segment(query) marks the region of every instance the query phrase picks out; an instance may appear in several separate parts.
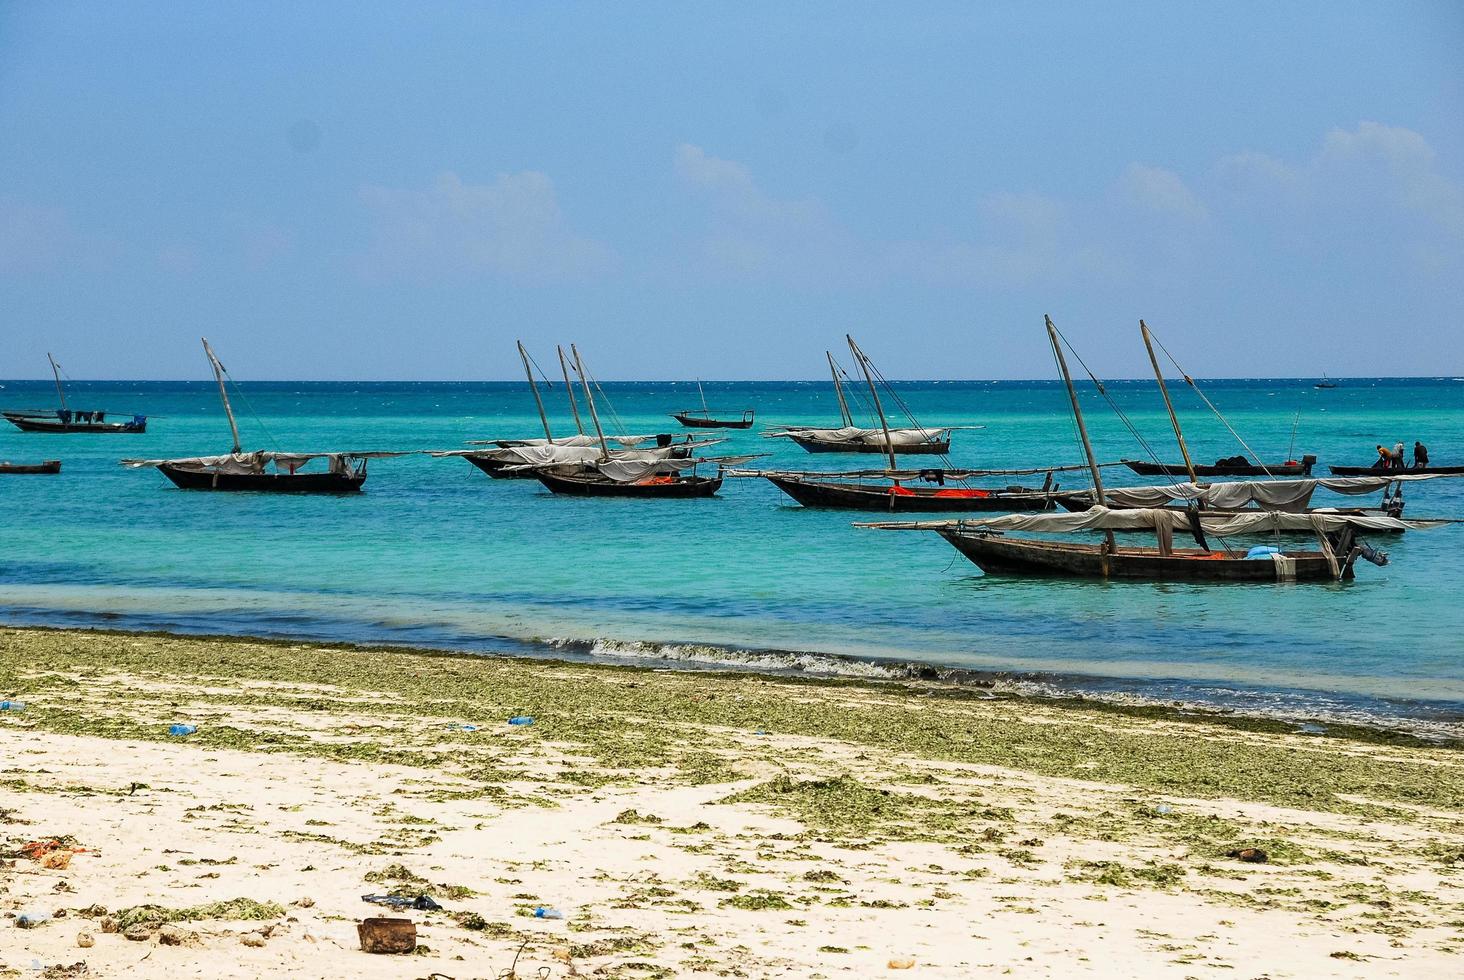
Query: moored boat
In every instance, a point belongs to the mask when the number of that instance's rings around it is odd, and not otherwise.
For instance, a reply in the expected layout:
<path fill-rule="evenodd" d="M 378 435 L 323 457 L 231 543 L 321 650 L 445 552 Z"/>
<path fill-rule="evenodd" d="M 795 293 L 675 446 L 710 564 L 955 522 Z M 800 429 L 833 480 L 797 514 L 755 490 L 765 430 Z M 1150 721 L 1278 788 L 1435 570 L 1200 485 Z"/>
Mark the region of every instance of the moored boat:
<path fill-rule="evenodd" d="M 1376 466 L 1335 466 L 1328 466 L 1331 473 L 1338 476 L 1381 476 L 1414 474 L 1425 475 L 1464 475 L 1464 465 L 1429 466 L 1406 468 L 1391 468 Z"/>
<path fill-rule="evenodd" d="M 1316 462 L 1316 456 L 1308 454 L 1301 459 L 1270 464 L 1254 463 L 1241 457 L 1218 461 L 1214 464 L 1167 464 L 1125 459 L 1121 462 L 1139 476 L 1222 476 L 1226 477 L 1245 476 L 1265 476 L 1290 477 L 1310 475 L 1312 468 Z"/>
<path fill-rule="evenodd" d="M 750 408 L 742 410 L 736 417 L 731 417 L 737 413 L 729 413 L 729 417 L 721 417 L 714 415 L 708 407 L 702 383 L 698 378 L 697 385 L 702 406 L 699 411 L 694 409 L 671 414 L 671 417 L 684 427 L 708 429 L 750 429 L 755 422 L 755 411 Z"/>
<path fill-rule="evenodd" d="M 58 409 L 7 410 L 0 413 L 21 431 L 37 433 L 64 434 L 84 433 L 99 434 L 139 434 L 146 431 L 148 416 L 135 414 L 122 420 L 108 420 L 106 411 L 94 410 L 74 410 L 69 407 L 60 375 L 60 366 L 48 352 L 59 401 Z"/>
<path fill-rule="evenodd" d="M 0 462 L 0 475 L 59 474 L 61 470 L 61 460 L 49 460 L 40 463 L 32 464 L 19 464 L 6 461 Z"/>
<path fill-rule="evenodd" d="M 126 459 L 121 462 L 128 467 L 155 467 L 179 489 L 281 493 L 345 494 L 360 491 L 366 479 L 367 459 L 401 454 L 393 452 L 334 452 L 292 453 L 272 451 L 243 452 L 239 432 L 224 380 L 228 374 L 205 338 L 201 341 L 213 371 L 233 438 L 232 450 L 226 455 L 165 459 Z M 314 461 L 326 460 L 327 470 L 302 470 Z"/>

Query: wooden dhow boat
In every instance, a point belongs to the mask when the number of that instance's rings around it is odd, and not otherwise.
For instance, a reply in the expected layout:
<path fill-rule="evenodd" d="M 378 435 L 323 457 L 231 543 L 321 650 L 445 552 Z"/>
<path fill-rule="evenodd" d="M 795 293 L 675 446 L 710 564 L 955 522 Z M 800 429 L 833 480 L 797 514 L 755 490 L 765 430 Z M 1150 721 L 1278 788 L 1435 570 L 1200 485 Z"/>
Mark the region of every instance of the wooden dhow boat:
<path fill-rule="evenodd" d="M 1447 522 L 1321 513 L 1254 512 L 1245 514 L 1214 514 L 1170 508 L 1119 510 L 1099 506 L 1077 514 L 1006 515 L 989 519 L 943 522 L 862 524 L 883 529 L 936 531 L 968 559 L 988 573 L 1033 576 L 1197 582 L 1286 582 L 1346 580 L 1354 576 L 1353 566 L 1359 557 L 1383 566 L 1389 558 L 1358 540 L 1357 532 L 1434 528 Z M 1318 536 L 1319 548 L 1312 550 L 1259 546 L 1241 552 L 1217 551 L 1202 543 L 1198 548 L 1175 548 L 1171 538 L 1177 529 L 1194 533 L 1198 527 L 1197 544 L 1208 535 L 1221 537 L 1308 530 Z M 1103 531 L 1107 537 L 1100 543 L 1085 543 L 1007 536 L 1011 530 L 1044 533 Z M 1155 531 L 1159 544 L 1153 548 L 1115 544 L 1113 531 Z"/>
<path fill-rule="evenodd" d="M 470 441 L 469 445 L 486 447 L 479 449 L 432 452 L 437 457 L 460 456 L 492 478 L 533 480 L 535 466 L 574 466 L 598 457 L 580 451 L 600 446 L 600 441 L 595 435 L 586 433 L 581 418 L 563 346 L 556 347 L 569 404 L 577 432 L 573 435 L 557 437 L 553 434 L 533 370 L 533 362 L 522 342 L 518 341 L 517 346 L 544 433 L 543 437 Z M 657 458 L 688 457 L 695 446 L 712 444 L 708 442 L 697 443 L 688 437 L 683 439 L 668 433 L 650 435 L 607 435 L 604 440 L 612 446 L 612 452 L 654 453 Z"/>
<path fill-rule="evenodd" d="M 767 438 L 786 438 L 810 453 L 855 453 L 917 455 L 946 455 L 950 450 L 952 433 L 957 427 L 952 426 L 935 428 L 913 427 L 892 427 L 882 415 L 879 428 L 866 428 L 855 425 L 844 391 L 841 371 L 831 352 L 826 352 L 843 425 L 835 428 L 823 428 L 811 426 L 783 426 L 762 434 Z M 872 378 L 873 370 L 861 351 L 854 354 L 867 378 Z M 852 350 L 858 351 L 853 339 L 845 335 Z"/>
<path fill-rule="evenodd" d="M 205 338 L 202 342 L 214 374 L 233 438 L 232 450 L 226 455 L 170 459 L 129 459 L 121 461 L 126 467 L 154 467 L 180 489 L 285 493 L 352 493 L 360 490 L 366 479 L 367 459 L 400 455 L 395 452 L 335 452 L 293 453 L 270 451 L 243 452 L 239 432 L 228 394 L 225 379 L 227 373 Z M 315 460 L 326 460 L 326 471 L 301 470 Z"/>
<path fill-rule="evenodd" d="M 1252 458 L 1242 455 L 1217 460 L 1214 464 L 1195 464 L 1179 428 L 1178 416 L 1169 395 L 1163 372 L 1154 349 L 1154 337 L 1142 318 L 1139 322 L 1141 334 L 1170 418 L 1179 439 L 1183 462 L 1178 464 L 1125 459 L 1123 464 L 1140 476 L 1187 476 L 1193 482 L 1201 476 L 1220 477 L 1308 477 L 1318 459 L 1314 454 L 1303 455 L 1300 460 L 1290 459 L 1277 463 L 1262 463 L 1252 452 Z M 1181 370 L 1184 381 L 1229 429 L 1229 424 L 1205 395 L 1191 376 Z M 1177 363 L 1166 349 L 1165 353 L 1177 367 Z"/>
<path fill-rule="evenodd" d="M 725 415 L 714 415 L 708 407 L 702 383 L 698 378 L 697 385 L 702 406 L 700 410 L 687 410 L 670 415 L 685 428 L 714 429 L 750 429 L 755 422 L 755 412 L 753 408 L 744 409 L 736 418 Z"/>
<path fill-rule="evenodd" d="M 575 368 L 600 445 L 600 457 L 569 472 L 558 466 L 537 467 L 530 472 L 551 492 L 564 495 L 634 499 L 679 499 L 714 496 L 724 482 L 720 469 L 716 477 L 696 476 L 695 469 L 698 464 L 744 462 L 755 457 L 747 456 L 718 459 L 691 458 L 685 459 L 637 459 L 613 454 L 602 428 L 588 374 L 577 348 L 570 344 Z"/>
<path fill-rule="evenodd" d="M 61 460 L 49 460 L 40 463 L 32 464 L 19 464 L 6 461 L 0 461 L 0 475 L 52 475 L 61 473 Z"/>
<path fill-rule="evenodd" d="M 0 414 L 22 431 L 41 433 L 66 434 L 84 433 L 101 434 L 138 434 L 146 431 L 147 415 L 134 415 L 120 421 L 108 420 L 106 412 L 97 410 L 73 410 L 68 406 L 59 366 L 49 352 L 47 356 L 52 369 L 60 407 L 56 409 L 34 410 L 7 410 Z"/>
<path fill-rule="evenodd" d="M 1057 330 L 1049 316 L 1045 321 L 1049 341 L 1065 384 L 1076 428 L 1091 471 L 1096 505 L 1081 513 L 1009 514 L 987 519 L 945 522 L 862 524 L 883 529 L 935 531 L 984 571 L 995 574 L 1207 583 L 1319 581 L 1350 579 L 1358 557 L 1383 565 L 1388 557 L 1357 540 L 1359 530 L 1423 529 L 1440 525 L 1434 521 L 1406 521 L 1390 517 L 1257 510 L 1251 513 L 1207 514 L 1196 506 L 1186 510 L 1167 507 L 1117 509 L 1107 506 L 1107 496 Z M 1317 550 L 1298 550 L 1262 545 L 1245 551 L 1212 550 L 1205 535 L 1226 536 L 1308 529 L 1317 535 Z M 1007 536 L 1009 531 L 1063 534 L 1087 531 L 1103 531 L 1104 541 L 1097 543 Z M 1153 548 L 1118 544 L 1114 531 L 1153 530 L 1158 541 Z M 1177 529 L 1188 530 L 1196 539 L 1197 548 L 1175 549 L 1172 536 Z"/>
<path fill-rule="evenodd" d="M 1003 488 L 980 488 L 967 485 L 976 476 L 1038 473 L 1044 470 L 980 471 L 942 468 L 900 469 L 897 458 L 899 449 L 876 385 L 872 365 L 852 337 L 847 337 L 850 349 L 862 372 L 879 422 L 880 447 L 887 457 L 888 468 L 880 471 L 865 470 L 842 473 L 795 471 L 731 471 L 730 476 L 761 476 L 803 506 L 893 512 L 1002 512 L 1016 510 L 1048 510 L 1056 506 L 1051 469 L 1041 489 L 1013 485 Z M 842 412 L 848 413 L 841 386 L 837 388 Z M 839 372 L 830 354 L 830 365 L 839 386 Z"/>
<path fill-rule="evenodd" d="M 1171 464 L 1125 459 L 1121 462 L 1139 476 L 1214 476 L 1225 477 L 1248 476 L 1273 476 L 1282 477 L 1309 476 L 1317 460 L 1316 456 L 1308 454 L 1301 459 L 1268 464 L 1251 462 L 1243 457 L 1233 457 L 1229 460 L 1219 460 L 1214 464 Z"/>
<path fill-rule="evenodd" d="M 1374 466 L 1347 466 L 1329 466 L 1329 471 L 1336 476 L 1390 476 L 1396 477 L 1409 475 L 1464 475 L 1464 465 L 1429 466 L 1405 468 L 1389 468 Z"/>

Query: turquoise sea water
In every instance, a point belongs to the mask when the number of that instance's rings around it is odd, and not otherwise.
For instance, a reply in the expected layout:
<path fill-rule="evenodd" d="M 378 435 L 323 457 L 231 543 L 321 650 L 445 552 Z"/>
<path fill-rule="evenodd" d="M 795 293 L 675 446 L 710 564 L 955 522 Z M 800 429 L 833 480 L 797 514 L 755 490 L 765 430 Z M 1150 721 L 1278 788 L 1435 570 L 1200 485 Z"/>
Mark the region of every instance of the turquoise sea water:
<path fill-rule="evenodd" d="M 1422 728 L 1464 731 L 1464 527 L 1373 540 L 1393 557 L 1385 569 L 1360 562 L 1357 581 L 1332 585 L 1204 586 L 985 578 L 936 535 L 855 530 L 852 512 L 804 510 L 762 480 L 731 480 L 715 500 L 621 501 L 553 497 L 532 481 L 492 481 L 465 461 L 415 456 L 372 462 L 365 493 L 348 498 L 183 492 L 152 470 L 124 470 L 118 458 L 224 453 L 229 434 L 209 383 L 77 383 L 68 390 L 72 406 L 155 416 L 141 436 L 48 436 L 0 430 L 0 460 L 63 459 L 60 477 L 0 477 L 0 621 L 322 638 L 693 665 L 724 664 L 890 676 L 922 664 L 1010 687 L 1174 700 L 1296 716 L 1391 720 Z M 247 447 L 298 450 L 461 448 L 465 439 L 540 435 L 532 401 L 523 383 L 253 383 L 236 403 Z M 1269 460 L 1315 452 L 1325 463 L 1370 463 L 1377 443 L 1425 441 L 1436 463 L 1464 463 L 1464 379 L 1345 380 L 1333 391 L 1295 380 L 1209 382 L 1205 389 L 1254 449 Z M 953 463 L 992 468 L 1081 461 L 1061 386 L 1040 382 L 906 382 L 896 388 L 924 424 L 982 426 L 954 434 Z M 771 452 L 759 465 L 830 469 L 878 465 L 878 458 L 807 454 L 786 441 L 759 438 L 764 423 L 837 424 L 828 383 L 707 383 L 713 408 L 757 408 L 758 427 L 730 434 L 719 452 Z M 672 431 L 667 413 L 698 404 L 694 382 L 604 385 L 625 432 Z M 1166 458 L 1179 458 L 1153 382 L 1116 382 L 1109 392 Z M 1175 391 L 1195 456 L 1206 461 L 1244 451 L 1188 391 Z M 1100 458 L 1143 456 L 1118 418 L 1090 391 L 1083 398 Z M 1409 488 L 1409 516 L 1464 515 L 1464 481 L 1439 480 Z M 4 382 L 3 407 L 49 405 L 49 383 Z M 547 395 L 558 435 L 574 431 L 558 387 Z M 1115 468 L 1112 482 L 1140 482 Z M 1316 505 L 1344 501 L 1318 492 Z"/>

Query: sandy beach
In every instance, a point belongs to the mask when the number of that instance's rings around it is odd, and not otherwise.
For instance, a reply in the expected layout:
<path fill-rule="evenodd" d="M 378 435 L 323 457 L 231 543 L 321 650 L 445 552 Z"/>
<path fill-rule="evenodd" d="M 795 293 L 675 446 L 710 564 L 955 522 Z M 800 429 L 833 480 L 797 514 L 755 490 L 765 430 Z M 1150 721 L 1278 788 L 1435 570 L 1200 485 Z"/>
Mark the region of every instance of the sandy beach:
<path fill-rule="evenodd" d="M 368 977 L 647 977 L 1164 976 L 1311 977 L 1448 976 L 1464 971 L 1464 762 L 1456 748 L 1355 733 L 1311 735 L 1281 725 L 990 696 L 933 684 L 833 682 L 745 674 L 666 671 L 302 644 L 124 634 L 0 629 L 0 697 L 26 706 L 0 713 L 0 973 L 49 976 Z M 373 955 L 360 950 L 356 922 L 377 914 L 410 917 L 418 930 L 414 955 Z M 395 910 L 362 900 L 364 895 L 429 896 L 441 910 Z M 1241 860 L 1245 848 L 1265 851 L 1264 863 Z M 195 734 L 170 736 L 171 724 L 196 725 Z"/>

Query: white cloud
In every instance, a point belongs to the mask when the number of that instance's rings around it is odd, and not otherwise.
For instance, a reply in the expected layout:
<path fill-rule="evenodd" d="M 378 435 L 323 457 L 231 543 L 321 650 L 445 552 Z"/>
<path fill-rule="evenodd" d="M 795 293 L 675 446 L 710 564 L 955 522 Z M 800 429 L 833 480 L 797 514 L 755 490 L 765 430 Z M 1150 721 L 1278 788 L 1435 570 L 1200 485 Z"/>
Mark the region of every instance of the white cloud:
<path fill-rule="evenodd" d="M 614 257 L 602 243 L 575 233 L 568 225 L 548 175 L 527 171 L 515 174 L 501 174 L 488 184 L 467 183 L 457 173 L 445 172 L 425 189 L 401 189 L 372 185 L 363 186 L 359 194 L 374 224 L 372 243 L 361 261 L 362 272 L 370 278 L 432 280 L 491 276 L 532 283 L 587 279 L 610 267 Z"/>
<path fill-rule="evenodd" d="M 1204 220 L 1209 215 L 1206 208 L 1178 174 L 1162 168 L 1133 163 L 1126 170 L 1118 182 L 1120 192 L 1128 202 L 1150 212 L 1195 222 Z"/>

